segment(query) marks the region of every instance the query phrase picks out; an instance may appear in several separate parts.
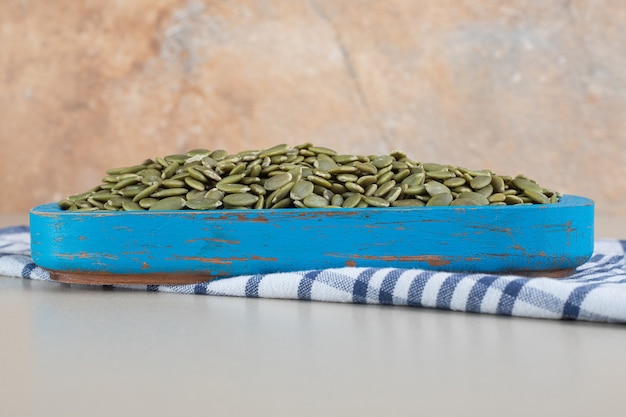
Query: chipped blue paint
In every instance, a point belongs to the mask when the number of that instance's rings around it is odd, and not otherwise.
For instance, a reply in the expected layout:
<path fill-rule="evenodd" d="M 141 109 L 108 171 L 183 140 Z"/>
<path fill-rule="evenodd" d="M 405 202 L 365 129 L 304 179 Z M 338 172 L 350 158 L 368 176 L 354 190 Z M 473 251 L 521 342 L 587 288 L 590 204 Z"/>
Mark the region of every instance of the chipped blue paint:
<path fill-rule="evenodd" d="M 586 198 L 567 195 L 558 204 L 496 207 L 465 207 L 329 209 L 232 210 L 196 211 L 94 212 L 81 213 L 62 211 L 54 203 L 32 208 L 30 215 L 33 260 L 39 265 L 52 270 L 70 272 L 126 274 L 173 273 L 201 273 L 213 277 L 350 266 L 422 268 L 436 270 L 486 272 L 546 271 L 575 268 L 586 261 L 593 252 L 593 202 Z"/>

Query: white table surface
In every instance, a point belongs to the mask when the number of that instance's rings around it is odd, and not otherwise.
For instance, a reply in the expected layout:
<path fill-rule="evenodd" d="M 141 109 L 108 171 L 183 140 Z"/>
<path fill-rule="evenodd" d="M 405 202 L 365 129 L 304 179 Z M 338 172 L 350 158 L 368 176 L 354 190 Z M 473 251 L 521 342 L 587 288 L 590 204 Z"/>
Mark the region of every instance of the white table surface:
<path fill-rule="evenodd" d="M 609 416 L 626 415 L 623 391 L 626 380 L 626 327 L 618 325 L 511 318 L 411 308 L 278 300 L 198 296 L 72 286 L 0 276 L 0 416 L 336 416 L 376 416 L 399 415 L 442 416 Z"/>

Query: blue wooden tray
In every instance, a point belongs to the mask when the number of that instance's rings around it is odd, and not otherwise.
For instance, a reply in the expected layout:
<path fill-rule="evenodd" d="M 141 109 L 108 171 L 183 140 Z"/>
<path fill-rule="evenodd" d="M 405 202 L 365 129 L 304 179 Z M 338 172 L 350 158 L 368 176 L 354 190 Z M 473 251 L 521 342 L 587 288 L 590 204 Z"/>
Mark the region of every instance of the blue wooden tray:
<path fill-rule="evenodd" d="M 593 250 L 594 203 L 587 198 L 565 195 L 557 204 L 506 206 L 334 209 L 301 209 L 109 212 L 62 212 L 55 203 L 34 207 L 30 213 L 32 255 L 35 263 L 54 272 L 52 277 L 61 281 L 98 284 L 107 283 L 188 283 L 239 275 L 351 266 L 364 267 L 390 267 L 489 273 L 553 272 L 573 269 L 587 261 Z"/>

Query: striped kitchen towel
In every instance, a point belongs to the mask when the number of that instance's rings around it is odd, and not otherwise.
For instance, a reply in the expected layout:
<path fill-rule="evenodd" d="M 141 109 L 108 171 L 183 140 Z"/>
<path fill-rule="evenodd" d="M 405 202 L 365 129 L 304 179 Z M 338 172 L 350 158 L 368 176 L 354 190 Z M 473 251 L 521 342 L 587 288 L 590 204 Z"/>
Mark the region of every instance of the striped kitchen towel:
<path fill-rule="evenodd" d="M 345 268 L 299 271 L 234 277 L 196 284 L 171 286 L 165 285 L 144 286 L 135 285 L 122 287 L 142 290 L 193 294 L 309 300 L 365 304 L 377 304 L 435 308 L 439 309 L 513 316 L 626 323 L 626 240 L 597 240 L 591 259 L 566 278 L 528 277 L 512 275 L 450 273 L 416 269 L 380 268 Z M 49 273 L 34 264 L 30 255 L 30 236 L 28 227 L 18 226 L 0 229 L 0 275 L 50 281 Z"/>

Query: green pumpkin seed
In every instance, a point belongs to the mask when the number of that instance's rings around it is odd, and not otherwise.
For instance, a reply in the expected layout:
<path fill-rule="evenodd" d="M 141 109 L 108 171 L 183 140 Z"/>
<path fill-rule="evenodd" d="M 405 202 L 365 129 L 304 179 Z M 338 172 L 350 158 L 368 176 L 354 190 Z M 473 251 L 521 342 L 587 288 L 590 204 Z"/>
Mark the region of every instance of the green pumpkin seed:
<path fill-rule="evenodd" d="M 113 198 L 107 202 L 109 205 L 113 207 L 118 209 L 121 208 L 123 203 L 126 202 L 131 202 L 131 199 L 126 197 L 116 196 L 118 197 Z"/>
<path fill-rule="evenodd" d="M 489 203 L 488 198 L 483 195 L 477 192 L 464 192 L 458 194 L 457 199 L 465 199 L 474 200 L 477 204 L 475 205 L 488 205 Z"/>
<path fill-rule="evenodd" d="M 337 152 L 331 149 L 323 147 L 317 146 L 309 146 L 308 150 L 315 153 L 319 155 L 320 154 L 326 155 L 333 156 L 337 155 Z"/>
<path fill-rule="evenodd" d="M 67 199 L 70 201 L 74 202 L 80 200 L 84 200 L 90 196 L 91 194 L 90 192 L 86 192 L 84 193 L 69 196 Z M 104 199 L 107 200 L 108 200 L 108 198 Z"/>
<path fill-rule="evenodd" d="M 318 169 L 314 169 L 312 172 L 312 175 L 328 180 L 329 180 L 333 177 L 332 176 L 329 172 L 322 170 Z"/>
<path fill-rule="evenodd" d="M 251 177 L 259 177 L 261 174 L 262 168 L 260 164 L 260 163 L 248 168 L 246 175 L 246 176 Z M 259 160 L 254 160 L 257 161 L 261 161 Z"/>
<path fill-rule="evenodd" d="M 205 185 L 201 182 L 194 178 L 190 176 L 191 177 L 186 177 L 184 180 L 187 185 L 192 188 L 201 191 L 205 189 Z"/>
<path fill-rule="evenodd" d="M 312 194 L 301 200 L 306 207 L 311 208 L 320 208 L 327 207 L 329 204 L 328 200 L 327 200 L 323 197 L 316 194 Z"/>
<path fill-rule="evenodd" d="M 222 201 L 225 195 L 224 192 L 221 191 L 217 189 L 212 189 L 205 193 L 203 197 L 205 198 L 209 198 L 218 200 Z"/>
<path fill-rule="evenodd" d="M 475 191 L 477 192 L 488 198 L 489 196 L 493 194 L 493 186 L 490 184 L 488 184 L 488 185 L 480 189 L 479 189 Z"/>
<path fill-rule="evenodd" d="M 286 184 L 277 190 L 273 191 L 266 199 L 266 204 L 270 204 L 270 207 L 289 195 L 291 190 L 293 187 L 294 183 L 291 182 Z"/>
<path fill-rule="evenodd" d="M 411 171 L 408 169 L 402 169 L 394 175 L 393 176 L 393 180 L 397 182 L 397 183 L 400 182 L 406 178 L 411 174 Z"/>
<path fill-rule="evenodd" d="M 383 155 L 375 158 L 371 161 L 371 164 L 375 166 L 377 169 L 381 169 L 391 165 L 394 161 L 394 157 L 387 155 Z"/>
<path fill-rule="evenodd" d="M 193 189 L 186 194 L 184 198 L 187 200 L 192 200 L 202 198 L 206 197 L 205 196 L 206 192 Z"/>
<path fill-rule="evenodd" d="M 284 163 L 288 161 L 289 157 L 286 155 L 277 155 L 279 156 L 274 156 L 270 157 L 272 164 L 280 165 L 279 166 L 279 168 Z"/>
<path fill-rule="evenodd" d="M 503 193 L 505 189 L 505 185 L 504 181 L 500 176 L 496 176 L 494 175 L 491 180 L 491 184 L 495 193 Z"/>
<path fill-rule="evenodd" d="M 450 206 L 481 206 L 481 205 L 477 200 L 469 198 L 455 198 L 450 204 Z"/>
<path fill-rule="evenodd" d="M 128 197 L 133 197 L 146 188 L 146 186 L 142 184 L 137 184 L 139 185 L 134 185 L 126 187 L 123 189 L 119 191 L 121 195 Z"/>
<path fill-rule="evenodd" d="M 330 190 L 331 191 L 336 194 L 342 194 L 346 192 L 347 192 L 347 190 L 343 184 L 339 183 L 333 183 L 333 185 Z"/>
<path fill-rule="evenodd" d="M 129 186 L 137 184 L 141 179 L 142 178 L 137 175 L 133 174 L 134 176 L 130 178 L 121 179 L 117 182 L 115 184 L 111 189 L 112 190 L 117 191 Z"/>
<path fill-rule="evenodd" d="M 290 196 L 292 200 L 301 200 L 312 194 L 314 189 L 314 184 L 308 181 L 304 180 L 300 180 L 295 183 L 290 192 Z"/>
<path fill-rule="evenodd" d="M 279 144 L 263 151 L 257 156 L 260 158 L 264 158 L 279 155 L 285 154 L 290 149 L 289 145 L 285 144 Z"/>
<path fill-rule="evenodd" d="M 293 178 L 292 174 L 288 173 L 282 173 L 278 175 L 273 176 L 266 180 L 264 184 L 264 188 L 269 191 L 273 191 L 278 189 L 291 182 Z"/>
<path fill-rule="evenodd" d="M 399 198 L 402 193 L 402 188 L 398 186 L 397 186 L 390 189 L 389 192 L 384 195 L 384 197 L 387 201 L 392 202 Z"/>
<path fill-rule="evenodd" d="M 185 155 L 177 154 L 172 154 L 174 155 L 169 155 L 164 157 L 165 161 L 172 163 L 175 162 L 181 164 L 182 164 L 189 158 Z"/>
<path fill-rule="evenodd" d="M 168 188 L 180 188 L 185 186 L 185 181 L 169 179 L 166 179 L 161 182 L 161 186 Z"/>
<path fill-rule="evenodd" d="M 105 202 L 117 197 L 118 195 L 119 194 L 107 193 L 108 192 L 100 193 L 99 192 L 94 194 L 90 197 L 97 201 L 101 202 Z M 75 201 L 79 201 L 81 200 L 77 200 Z"/>
<path fill-rule="evenodd" d="M 362 197 L 361 195 L 362 194 L 354 193 L 345 198 L 342 207 L 347 208 L 353 208 L 357 206 L 361 201 Z"/>
<path fill-rule="evenodd" d="M 469 187 L 464 185 L 464 186 L 457 187 L 453 188 L 453 191 L 457 193 L 457 194 L 465 192 L 473 192 L 473 189 Z"/>
<path fill-rule="evenodd" d="M 234 175 L 242 173 L 245 173 L 247 166 L 245 163 L 237 163 L 234 168 L 230 171 L 230 175 Z"/>
<path fill-rule="evenodd" d="M 144 209 L 138 203 L 131 201 L 125 201 L 122 203 L 122 207 L 124 211 L 143 211 Z"/>
<path fill-rule="evenodd" d="M 254 184 L 248 184 L 249 187 L 251 192 L 256 195 L 265 195 L 267 192 L 265 188 L 261 185 L 257 183 L 252 183 Z"/>
<path fill-rule="evenodd" d="M 460 171 L 467 174 L 472 177 L 481 176 L 490 176 L 492 175 L 490 171 L 486 170 L 472 170 L 460 167 L 459 168 Z"/>
<path fill-rule="evenodd" d="M 453 199 L 452 195 L 449 193 L 440 193 L 431 197 L 427 203 L 426 206 L 449 206 Z"/>
<path fill-rule="evenodd" d="M 156 198 L 163 198 L 168 197 L 185 195 L 188 193 L 188 189 L 184 188 L 168 188 L 156 192 L 151 194 L 151 197 Z"/>
<path fill-rule="evenodd" d="M 351 162 L 359 161 L 359 157 L 356 155 L 334 155 L 332 158 L 336 163 L 341 164 L 347 164 Z"/>
<path fill-rule="evenodd" d="M 297 145 L 294 146 L 294 149 L 301 150 L 299 151 L 305 150 L 312 146 L 314 146 L 314 144 L 310 142 L 307 142 Z"/>
<path fill-rule="evenodd" d="M 352 181 L 350 182 L 355 182 L 362 187 L 366 187 L 377 182 L 377 178 L 373 175 L 366 175 L 359 177 L 356 181 Z"/>
<path fill-rule="evenodd" d="M 415 199 L 404 199 L 402 200 L 396 200 L 392 202 L 391 201 L 391 206 L 394 207 L 421 207 L 425 206 L 425 203 L 419 200 Z"/>
<path fill-rule="evenodd" d="M 488 201 L 491 203 L 502 202 L 504 202 L 506 198 L 506 195 L 503 193 L 497 193 L 493 194 L 488 197 Z"/>
<path fill-rule="evenodd" d="M 344 202 L 344 198 L 339 194 L 336 194 L 331 198 L 330 203 L 332 206 L 336 206 L 340 207 L 342 206 Z"/>
<path fill-rule="evenodd" d="M 195 167 L 190 167 L 186 170 L 190 175 L 190 177 L 197 181 L 204 183 L 206 183 L 209 181 L 207 177 Z M 202 167 L 197 167 L 200 169 L 204 170 L 204 168 Z"/>
<path fill-rule="evenodd" d="M 160 210 L 179 210 L 185 207 L 185 202 L 184 198 L 177 196 L 172 196 L 174 197 L 169 197 L 159 200 L 150 206 L 149 210 L 153 211 Z"/>
<path fill-rule="evenodd" d="M 277 209 L 290 207 L 293 201 L 289 198 L 287 197 L 280 200 L 274 204 L 269 208 L 273 209 Z"/>
<path fill-rule="evenodd" d="M 470 180 L 469 184 L 472 189 L 477 190 L 482 188 L 490 184 L 492 180 L 490 176 L 483 175 L 479 175 Z"/>
<path fill-rule="evenodd" d="M 242 180 L 245 176 L 245 173 L 241 173 L 237 174 L 231 175 L 225 177 L 221 180 L 217 182 L 216 187 L 218 187 L 218 189 L 220 185 L 231 184 L 235 184 Z"/>
<path fill-rule="evenodd" d="M 379 186 L 384 184 L 388 182 L 393 180 L 393 177 L 394 175 L 392 171 L 388 171 L 378 176 L 377 183 Z"/>
<path fill-rule="evenodd" d="M 403 180 L 402 180 L 401 184 L 403 185 L 405 184 L 411 187 L 419 186 L 424 184 L 425 178 L 425 174 L 423 173 L 416 173 L 410 175 Z"/>
<path fill-rule="evenodd" d="M 99 208 L 104 208 L 104 203 L 96 200 L 91 197 L 90 197 L 86 200 L 91 206 Z"/>
<path fill-rule="evenodd" d="M 356 193 L 365 194 L 365 189 L 356 183 L 350 182 L 348 182 L 344 184 L 345 187 L 348 191 Z M 373 184 L 371 185 L 375 185 L 377 184 Z"/>
<path fill-rule="evenodd" d="M 140 171 L 143 169 L 145 169 L 145 165 L 141 164 L 142 165 L 137 165 L 133 166 L 114 169 L 110 170 L 106 170 L 107 174 L 113 175 L 117 175 L 131 173 L 135 173 Z"/>
<path fill-rule="evenodd" d="M 210 156 L 217 161 L 220 161 L 224 159 L 228 156 L 228 153 L 224 150 L 214 150 L 216 151 L 212 152 Z"/>
<path fill-rule="evenodd" d="M 391 164 L 393 170 L 399 172 L 401 172 L 405 170 L 408 170 L 409 166 L 408 166 L 407 162 L 399 160 L 396 156 L 389 154 L 395 159 L 397 159 Z"/>
<path fill-rule="evenodd" d="M 525 191 L 526 196 L 532 201 L 532 202 L 540 204 L 547 204 L 550 202 L 549 198 L 541 192 L 533 189 L 529 189 Z"/>
<path fill-rule="evenodd" d="M 440 171 L 444 169 L 446 167 L 442 165 L 437 163 L 423 163 L 422 165 L 423 169 L 427 172 L 434 171 Z"/>
<path fill-rule="evenodd" d="M 523 192 L 532 191 L 540 193 L 542 192 L 541 188 L 535 183 L 527 179 L 521 177 L 517 177 L 512 180 L 512 185 L 518 189 L 523 191 L 525 191 Z"/>
<path fill-rule="evenodd" d="M 511 205 L 515 205 L 524 203 L 524 201 L 519 197 L 515 195 L 506 195 L 505 199 L 505 203 Z"/>
<path fill-rule="evenodd" d="M 330 190 L 326 189 L 324 189 L 322 194 L 321 195 L 326 199 L 330 202 L 335 194 Z"/>
<path fill-rule="evenodd" d="M 442 169 L 444 170 L 431 171 L 427 171 L 425 175 L 429 178 L 432 178 L 442 180 L 453 178 L 456 177 L 454 173 L 450 172 L 446 169 Z"/>
<path fill-rule="evenodd" d="M 447 179 L 442 183 L 451 189 L 462 186 L 467 182 L 464 178 L 457 177 L 453 177 L 455 178 L 449 178 Z"/>
<path fill-rule="evenodd" d="M 409 195 L 420 195 L 426 192 L 426 188 L 425 185 L 420 185 L 416 186 L 412 186 L 404 187 L 403 190 L 404 194 Z M 445 192 L 445 191 L 446 190 L 442 191 Z"/>
<path fill-rule="evenodd" d="M 362 201 L 363 201 L 369 205 L 369 206 L 382 208 L 389 207 L 390 203 L 390 202 L 382 198 L 373 196 L 363 196 Z"/>
<path fill-rule="evenodd" d="M 254 206 L 255 209 L 263 209 L 265 206 L 265 200 L 264 195 L 260 195 L 257 197 L 259 197 L 257 201 Z"/>
<path fill-rule="evenodd" d="M 366 196 L 374 196 L 374 195 L 378 189 L 378 184 L 372 184 L 365 188 L 365 192 L 360 194 L 364 194 Z M 352 190 L 352 192 L 356 192 L 359 193 L 359 191 L 357 190 Z"/>
<path fill-rule="evenodd" d="M 169 162 L 167 162 L 164 158 L 158 157 L 156 157 L 155 160 L 162 168 L 167 168 L 165 167 L 169 166 Z"/>
<path fill-rule="evenodd" d="M 258 201 L 259 197 L 256 195 L 248 193 L 240 193 L 236 194 L 230 194 L 225 196 L 223 200 L 224 204 L 229 206 L 236 207 L 245 207 L 250 206 L 254 204 Z"/>
<path fill-rule="evenodd" d="M 176 180 L 183 180 L 187 177 L 189 177 L 189 173 L 187 172 L 180 172 L 170 177 L 169 179 Z"/>
<path fill-rule="evenodd" d="M 161 174 L 161 178 L 165 179 L 170 178 L 175 174 L 179 167 L 179 163 L 174 161 L 175 162 L 167 161 L 171 164 L 163 170 Z"/>
<path fill-rule="evenodd" d="M 230 161 L 223 160 L 221 160 L 217 162 L 215 169 L 218 174 L 222 175 L 229 174 L 234 167 L 235 169 L 235 163 L 234 163 Z"/>
<path fill-rule="evenodd" d="M 327 169 L 328 173 L 333 175 L 346 174 L 354 174 L 360 171 L 357 167 L 349 165 L 342 165 L 340 166 L 335 166 L 337 167 Z"/>
<path fill-rule="evenodd" d="M 138 203 L 141 207 L 145 209 L 149 209 L 153 204 L 159 201 L 158 199 L 150 197 L 148 197 L 140 200 Z"/>
<path fill-rule="evenodd" d="M 298 166 L 294 168 L 289 170 L 288 173 L 292 175 L 292 180 L 294 183 L 302 179 L 303 177 L 304 168 L 302 166 Z"/>
<path fill-rule="evenodd" d="M 395 187 L 396 183 L 393 179 L 381 185 L 379 185 L 378 189 L 374 192 L 373 196 L 380 197 L 381 197 L 391 190 L 394 186 Z"/>
<path fill-rule="evenodd" d="M 308 181 L 309 181 L 315 185 L 318 185 L 328 189 L 332 188 L 332 183 L 329 181 L 323 178 L 319 177 L 315 175 L 310 175 L 306 177 Z"/>
<path fill-rule="evenodd" d="M 223 178 L 216 172 L 211 168 L 206 166 L 197 166 L 193 168 L 196 171 L 202 173 L 205 177 L 210 179 L 214 181 L 221 181 Z"/>
<path fill-rule="evenodd" d="M 347 166 L 339 166 L 331 159 L 316 159 L 313 163 L 313 167 L 321 171 L 324 171 L 335 174 L 339 172 L 334 171 L 340 169 Z M 339 171 L 342 172 L 344 171 Z"/>
<path fill-rule="evenodd" d="M 427 193 L 431 196 L 432 196 L 443 193 L 447 193 L 449 194 L 451 192 L 449 188 L 443 184 L 435 181 L 428 181 L 424 186 Z"/>
<path fill-rule="evenodd" d="M 83 200 L 78 200 L 80 201 L 77 201 L 73 204 L 78 208 L 91 208 L 92 206 L 87 201 Z M 108 203 L 108 207 L 115 209 L 115 207 L 113 207 L 108 201 L 103 205 L 107 205 Z"/>
<path fill-rule="evenodd" d="M 378 169 L 372 163 L 360 162 L 355 162 L 353 166 L 365 174 L 374 175 L 377 173 Z"/>
<path fill-rule="evenodd" d="M 251 190 L 250 186 L 248 186 L 240 184 L 220 184 L 219 182 L 216 186 L 217 189 L 225 193 L 246 193 Z"/>
<path fill-rule="evenodd" d="M 354 174 L 347 174 L 343 173 L 345 174 L 340 174 L 336 176 L 337 180 L 343 182 L 343 183 L 348 182 L 353 182 L 357 183 L 358 179 L 359 181 L 359 176 L 358 176 Z M 370 177 L 370 178 L 374 178 L 375 181 L 375 177 L 371 176 Z"/>
<path fill-rule="evenodd" d="M 275 171 L 279 171 L 280 169 L 279 165 L 272 164 L 265 167 L 263 167 L 260 174 L 262 176 L 269 176 L 270 173 Z"/>

